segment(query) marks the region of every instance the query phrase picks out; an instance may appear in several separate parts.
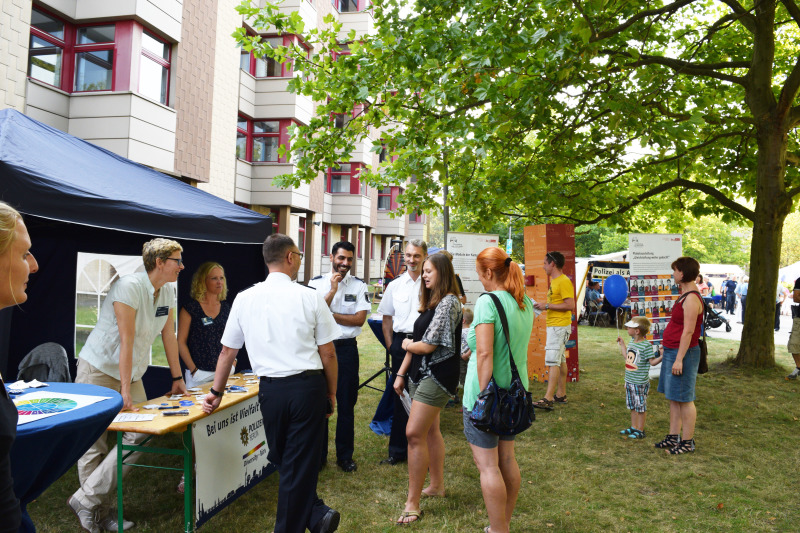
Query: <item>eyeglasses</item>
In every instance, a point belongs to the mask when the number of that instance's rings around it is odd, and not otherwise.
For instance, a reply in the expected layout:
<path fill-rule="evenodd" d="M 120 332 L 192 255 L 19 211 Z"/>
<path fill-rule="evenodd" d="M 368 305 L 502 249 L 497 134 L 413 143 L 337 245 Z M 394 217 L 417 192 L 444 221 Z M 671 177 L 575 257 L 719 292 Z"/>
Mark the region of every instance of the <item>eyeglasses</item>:
<path fill-rule="evenodd" d="M 166 260 L 171 260 L 176 261 L 179 266 L 183 266 L 184 265 L 184 261 L 182 259 L 178 258 L 166 258 Z"/>
<path fill-rule="evenodd" d="M 304 253 L 292 251 L 290 253 L 297 255 L 299 255 L 301 260 L 304 256 Z"/>

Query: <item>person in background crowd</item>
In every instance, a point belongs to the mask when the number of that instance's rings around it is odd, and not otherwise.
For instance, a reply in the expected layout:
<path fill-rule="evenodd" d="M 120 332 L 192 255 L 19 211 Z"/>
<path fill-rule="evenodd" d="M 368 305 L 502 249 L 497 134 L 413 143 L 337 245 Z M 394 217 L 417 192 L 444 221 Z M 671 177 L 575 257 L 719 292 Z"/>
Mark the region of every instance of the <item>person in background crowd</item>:
<path fill-rule="evenodd" d="M 211 413 L 219 406 L 224 392 L 230 366 L 245 343 L 254 373 L 260 377 L 259 398 L 268 448 L 268 460 L 278 467 L 279 481 L 275 533 L 330 533 L 338 528 L 340 513 L 324 504 L 316 492 L 321 459 L 322 439 L 326 417 L 334 411 L 337 389 L 337 361 L 333 340 L 341 337 L 341 329 L 336 323 L 321 293 L 295 282 L 303 255 L 290 237 L 274 233 L 263 242 L 263 254 L 269 273 L 267 279 L 238 294 L 234 301 L 222 340 L 222 348 L 213 384 L 202 405 L 204 412 Z"/>
<path fill-rule="evenodd" d="M 171 394 L 187 394 L 180 367 L 177 341 L 174 324 L 174 311 L 176 304 L 176 291 L 173 285 L 184 268 L 180 244 L 172 240 L 157 238 L 144 243 L 142 257 L 146 272 L 137 272 L 121 277 L 110 289 L 101 307 L 96 326 L 91 332 L 79 355 L 76 382 L 103 386 L 120 392 L 123 399 L 123 410 L 136 410 L 133 404 L 147 400 L 142 378 L 150 363 L 150 347 L 160 332 L 173 382 Z M 76 515 L 84 529 L 91 532 L 104 530 L 118 531 L 116 512 L 109 507 L 116 497 L 117 469 L 117 447 L 109 451 L 107 431 L 95 442 L 78 462 L 78 475 L 80 487 L 68 500 L 68 505 Z M 139 444 L 146 438 L 146 434 L 124 432 L 123 443 L 129 445 Z M 121 529 L 130 529 L 135 524 L 125 519 Z M 133 453 L 127 462 L 135 463 L 139 453 Z"/>
<path fill-rule="evenodd" d="M 548 386 L 544 397 L 536 402 L 534 406 L 540 409 L 552 410 L 555 402 L 563 404 L 567 404 L 566 387 L 568 369 L 566 361 L 566 345 L 571 332 L 572 312 L 574 308 L 574 287 L 572 283 L 562 270 L 565 264 L 565 256 L 558 251 L 547 252 L 544 262 L 544 270 L 551 280 L 546 304 L 534 303 L 536 309 L 547 312 L 547 338 L 545 350 L 545 364 L 548 368 Z"/>
<path fill-rule="evenodd" d="M 792 380 L 797 379 L 800 374 L 800 278 L 795 280 L 792 295 L 793 304 L 791 305 L 792 327 L 787 347 L 790 354 L 791 352 L 796 368 L 786 378 Z"/>
<path fill-rule="evenodd" d="M 663 360 L 657 391 L 663 393 L 670 403 L 669 432 L 663 440 L 655 444 L 656 448 L 668 450 L 670 454 L 683 454 L 695 452 L 694 432 L 697 414 L 695 404 L 695 387 L 700 358 L 699 338 L 701 333 L 703 317 L 703 302 L 695 283 L 699 270 L 699 264 L 693 257 L 681 257 L 672 263 L 674 281 L 681 287 L 681 297 L 676 301 L 669 321 L 663 334 L 662 351 Z"/>
<path fill-rule="evenodd" d="M 419 315 L 413 326 L 413 339 L 403 339 L 402 346 L 406 353 L 393 385 L 398 396 L 402 396 L 407 382 L 412 400 L 407 426 L 409 480 L 407 501 L 397 524 L 404 525 L 421 520 L 420 497 L 424 493 L 428 496 L 441 497 L 445 496 L 444 481 L 445 444 L 440 429 L 440 412 L 456 392 L 458 383 L 461 342 L 462 313 L 457 294 L 458 288 L 451 261 L 443 254 L 434 254 L 426 259 L 423 265 Z M 423 487 L 428 471 L 430 475 L 430 485 L 423 491 Z"/>
<path fill-rule="evenodd" d="M 413 336 L 413 326 L 419 315 L 419 299 L 421 283 L 421 267 L 427 256 L 427 244 L 421 240 L 410 240 L 405 248 L 404 259 L 407 270 L 387 286 L 377 311 L 378 314 L 383 316 L 382 331 L 387 349 L 390 353 L 392 373 L 396 376 L 407 352 L 402 348 L 402 341 Z M 407 455 L 406 427 L 408 416 L 399 396 L 395 395 L 392 423 L 388 449 L 388 458 L 382 460 L 381 464 L 394 465 L 406 461 Z"/>
<path fill-rule="evenodd" d="M 358 396 L 359 376 L 359 354 L 356 338 L 360 333 L 368 313 L 371 309 L 366 283 L 350 274 L 356 247 L 348 241 L 342 241 L 333 245 L 331 252 L 331 271 L 324 275 L 313 278 L 308 285 L 322 293 L 326 303 L 332 311 L 334 319 L 343 332 L 334 342 L 338 364 L 337 405 L 336 433 L 335 438 L 337 465 L 345 472 L 355 472 L 358 464 L 353 460 L 354 446 L 354 409 Z M 323 444 L 323 464 L 327 462 L 328 447 L 327 426 Z"/>
<path fill-rule="evenodd" d="M 28 297 L 26 292 L 29 275 L 38 272 L 38 264 L 30 250 L 32 243 L 26 227 L 20 214 L 6 203 L 0 201 L 0 310 L 24 303 Z M 8 395 L 2 376 L 0 376 L 0 533 L 18 533 L 21 521 L 21 512 L 19 501 L 16 497 L 11 473 L 10 452 L 15 438 L 18 415 L 16 407 Z"/>
<path fill-rule="evenodd" d="M 736 280 L 736 276 L 730 276 L 723 284 L 722 287 L 722 294 L 725 300 L 725 310 L 729 315 L 733 315 L 735 311 L 736 299 L 735 291 L 738 284 Z"/>
<path fill-rule="evenodd" d="M 780 320 L 781 308 L 785 300 L 788 295 L 788 290 L 782 286 L 779 281 L 777 288 L 775 310 L 774 325 L 774 329 L 777 333 L 780 329 Z"/>
<path fill-rule="evenodd" d="M 527 365 L 527 349 L 533 326 L 534 310 L 533 302 L 525 295 L 525 288 L 521 270 L 504 251 L 494 246 L 479 253 L 476 262 L 476 271 L 485 291 L 494 293 L 499 299 L 507 318 L 510 347 L 507 343 L 497 308 L 489 296 L 481 296 L 475 304 L 473 326 L 468 335 L 468 343 L 474 354 L 469 363 L 462 402 L 464 433 L 472 451 L 474 461 L 479 471 L 481 489 L 490 525 L 484 529 L 484 533 L 508 533 L 510 524 L 520 488 L 521 476 L 515 453 L 515 435 L 503 436 L 476 429 L 470 421 L 470 415 L 479 393 L 487 387 L 492 376 L 499 387 L 508 389 L 512 380 L 510 360 L 511 352 L 525 389 L 529 387 Z"/>
<path fill-rule="evenodd" d="M 743 324 L 744 319 L 745 315 L 746 303 L 749 285 L 749 276 L 744 276 L 741 283 L 739 283 L 735 290 L 735 294 L 739 296 L 741 312 L 741 320 L 737 323 Z"/>

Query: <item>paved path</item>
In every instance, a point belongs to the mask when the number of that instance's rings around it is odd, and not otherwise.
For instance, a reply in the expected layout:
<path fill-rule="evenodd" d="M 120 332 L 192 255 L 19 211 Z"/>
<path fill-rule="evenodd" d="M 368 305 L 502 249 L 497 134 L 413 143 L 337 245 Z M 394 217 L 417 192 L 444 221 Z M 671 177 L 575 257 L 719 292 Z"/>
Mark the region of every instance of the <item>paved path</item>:
<path fill-rule="evenodd" d="M 728 320 L 732 328 L 731 332 L 726 332 L 724 324 L 717 328 L 708 330 L 708 336 L 715 338 L 737 340 L 741 340 L 742 324 L 738 322 L 741 318 L 741 314 L 739 311 L 734 315 L 729 315 L 721 310 L 722 317 Z M 775 344 L 776 348 L 780 346 L 786 346 L 792 326 L 792 320 L 790 316 L 781 315 L 781 325 L 780 330 L 775 333 Z"/>

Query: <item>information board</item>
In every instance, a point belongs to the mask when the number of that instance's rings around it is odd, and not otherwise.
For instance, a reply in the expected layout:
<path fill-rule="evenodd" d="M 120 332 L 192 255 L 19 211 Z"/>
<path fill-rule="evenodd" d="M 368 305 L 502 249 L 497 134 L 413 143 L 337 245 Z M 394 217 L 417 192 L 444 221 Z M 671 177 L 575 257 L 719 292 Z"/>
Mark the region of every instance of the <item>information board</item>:
<path fill-rule="evenodd" d="M 461 279 L 467 298 L 467 302 L 470 307 L 476 302 L 477 298 L 484 290 L 482 285 L 477 276 L 475 269 L 476 259 L 479 253 L 488 247 L 497 247 L 499 242 L 499 235 L 457 232 L 448 232 L 447 249 L 453 256 L 453 264 L 455 272 Z"/>

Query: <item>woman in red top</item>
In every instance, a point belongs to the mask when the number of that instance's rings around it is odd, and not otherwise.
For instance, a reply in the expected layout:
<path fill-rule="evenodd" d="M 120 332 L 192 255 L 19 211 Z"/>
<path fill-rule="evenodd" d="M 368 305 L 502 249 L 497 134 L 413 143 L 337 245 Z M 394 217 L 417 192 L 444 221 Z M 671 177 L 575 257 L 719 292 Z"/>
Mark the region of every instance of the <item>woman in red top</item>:
<path fill-rule="evenodd" d="M 693 436 L 696 421 L 695 386 L 700 357 L 699 338 L 701 332 L 703 301 L 695 282 L 699 272 L 699 262 L 691 257 L 679 257 L 671 266 L 675 283 L 680 287 L 681 297 L 674 303 L 670 320 L 663 334 L 661 349 L 663 357 L 658 388 L 658 392 L 662 392 L 670 402 L 670 425 L 669 434 L 661 441 L 655 444 L 655 448 L 668 449 L 670 454 L 680 454 L 693 452 L 696 448 Z"/>

